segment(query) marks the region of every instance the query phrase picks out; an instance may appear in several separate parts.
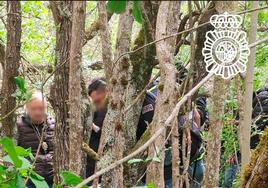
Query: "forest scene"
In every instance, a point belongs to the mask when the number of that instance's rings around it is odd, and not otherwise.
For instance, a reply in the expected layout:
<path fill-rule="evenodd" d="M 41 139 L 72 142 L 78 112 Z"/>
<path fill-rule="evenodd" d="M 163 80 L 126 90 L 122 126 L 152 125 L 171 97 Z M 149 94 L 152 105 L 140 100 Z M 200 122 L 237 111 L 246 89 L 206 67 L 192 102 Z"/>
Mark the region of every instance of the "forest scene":
<path fill-rule="evenodd" d="M 110 0 L 108 1 L 0 1 L 0 188 L 63 188 L 67 187 L 84 188 L 268 188 L 268 1 L 120 1 Z"/>

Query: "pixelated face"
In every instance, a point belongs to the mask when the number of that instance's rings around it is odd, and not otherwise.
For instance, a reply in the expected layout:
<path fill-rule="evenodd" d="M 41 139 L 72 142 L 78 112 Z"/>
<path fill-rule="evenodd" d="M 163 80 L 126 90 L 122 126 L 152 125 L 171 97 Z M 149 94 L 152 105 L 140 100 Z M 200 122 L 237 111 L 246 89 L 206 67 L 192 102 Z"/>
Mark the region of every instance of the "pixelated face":
<path fill-rule="evenodd" d="M 106 95 L 106 91 L 102 89 L 99 89 L 94 91 L 90 94 L 90 98 L 92 102 L 95 106 L 97 110 L 101 110 L 101 109 L 105 108 L 105 101 Z"/>
<path fill-rule="evenodd" d="M 27 111 L 27 113 L 33 123 L 42 123 L 44 121 L 45 117 L 46 106 L 47 106 L 46 102 L 43 103 L 42 100 L 34 99 L 33 100 L 28 103 L 27 103 L 26 107 Z"/>

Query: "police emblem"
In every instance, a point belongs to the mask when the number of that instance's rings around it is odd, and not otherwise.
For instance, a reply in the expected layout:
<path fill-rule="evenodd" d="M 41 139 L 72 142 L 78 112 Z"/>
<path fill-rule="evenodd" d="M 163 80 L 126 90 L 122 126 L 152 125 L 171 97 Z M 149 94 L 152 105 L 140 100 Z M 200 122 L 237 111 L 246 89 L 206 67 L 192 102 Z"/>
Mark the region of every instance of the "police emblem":
<path fill-rule="evenodd" d="M 247 36 L 245 32 L 240 30 L 240 27 L 242 23 L 242 18 L 237 15 L 233 15 L 226 12 L 220 15 L 213 15 L 210 19 L 210 23 L 214 26 L 215 30 L 206 32 L 206 40 L 204 44 L 202 51 L 206 65 L 206 70 L 220 76 L 225 79 L 228 79 L 235 75 L 246 71 L 246 65 L 250 52 L 246 38 Z"/>

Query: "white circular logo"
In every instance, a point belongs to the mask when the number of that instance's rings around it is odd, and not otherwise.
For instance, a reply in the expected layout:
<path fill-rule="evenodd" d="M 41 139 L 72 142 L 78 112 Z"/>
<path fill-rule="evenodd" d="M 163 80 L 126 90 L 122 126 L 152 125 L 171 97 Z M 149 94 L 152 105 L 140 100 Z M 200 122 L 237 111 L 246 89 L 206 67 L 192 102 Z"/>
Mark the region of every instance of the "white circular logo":
<path fill-rule="evenodd" d="M 228 79 L 233 76 L 241 72 L 246 72 L 246 65 L 250 51 L 249 50 L 245 32 L 238 29 L 241 24 L 241 16 L 231 15 L 226 12 L 221 15 L 215 15 L 211 17 L 210 22 L 215 28 L 215 31 L 210 31 L 206 33 L 206 40 L 202 52 L 206 66 L 206 70 L 209 72 L 213 72 L 214 74 L 222 76 L 224 79 Z"/>

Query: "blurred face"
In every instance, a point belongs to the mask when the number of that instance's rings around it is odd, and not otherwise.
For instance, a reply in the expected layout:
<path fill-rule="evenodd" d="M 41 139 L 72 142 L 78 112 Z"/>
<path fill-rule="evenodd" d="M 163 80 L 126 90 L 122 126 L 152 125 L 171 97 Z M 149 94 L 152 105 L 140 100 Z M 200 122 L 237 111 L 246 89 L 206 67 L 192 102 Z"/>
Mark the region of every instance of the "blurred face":
<path fill-rule="evenodd" d="M 44 121 L 45 117 L 44 118 L 46 106 L 46 102 L 44 102 L 44 105 L 42 101 L 43 100 L 35 99 L 34 99 L 31 101 L 26 105 L 27 113 L 28 114 L 30 118 L 33 123 L 42 123 Z"/>
<path fill-rule="evenodd" d="M 97 110 L 101 110 L 101 109 L 105 108 L 105 103 L 106 91 L 104 90 L 98 89 L 100 90 L 93 91 L 90 96 L 91 101 L 92 101 L 95 106 Z"/>

